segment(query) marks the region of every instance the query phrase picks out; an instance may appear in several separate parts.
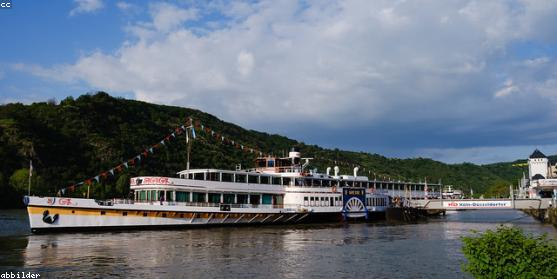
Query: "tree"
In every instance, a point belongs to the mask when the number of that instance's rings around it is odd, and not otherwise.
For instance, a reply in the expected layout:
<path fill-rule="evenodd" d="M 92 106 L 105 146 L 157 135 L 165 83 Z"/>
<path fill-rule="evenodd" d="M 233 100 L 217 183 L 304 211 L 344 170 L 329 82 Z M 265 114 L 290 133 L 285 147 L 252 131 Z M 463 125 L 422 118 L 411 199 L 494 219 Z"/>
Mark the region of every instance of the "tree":
<path fill-rule="evenodd" d="M 557 245 L 554 240 L 548 240 L 545 235 L 537 237 L 524 234 L 520 229 L 511 227 L 501 226 L 494 231 L 488 230 L 485 233 L 461 238 L 463 242 L 462 250 L 468 262 L 462 265 L 463 270 L 470 273 L 476 278 L 557 278 Z"/>
<path fill-rule="evenodd" d="M 20 194 L 26 194 L 28 190 L 29 184 L 29 170 L 27 169 L 17 169 L 11 176 L 9 180 L 9 184 L 14 190 Z"/>
<path fill-rule="evenodd" d="M 129 183 L 130 179 L 130 176 L 127 174 L 123 174 L 119 176 L 116 182 L 116 189 L 117 195 L 121 196 L 122 197 L 126 197 L 129 191 L 130 187 Z"/>

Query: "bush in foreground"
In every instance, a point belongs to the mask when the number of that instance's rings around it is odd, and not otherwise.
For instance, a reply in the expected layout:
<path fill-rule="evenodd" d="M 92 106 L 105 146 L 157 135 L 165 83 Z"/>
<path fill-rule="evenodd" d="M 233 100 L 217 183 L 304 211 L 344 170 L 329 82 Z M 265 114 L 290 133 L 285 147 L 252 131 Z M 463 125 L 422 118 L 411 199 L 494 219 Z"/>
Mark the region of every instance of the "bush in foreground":
<path fill-rule="evenodd" d="M 554 240 L 548 240 L 546 235 L 537 237 L 530 234 L 525 234 L 520 229 L 511 227 L 501 226 L 494 231 L 488 230 L 482 234 L 478 234 L 462 238 L 463 244 L 462 251 L 468 261 L 462 267 L 465 272 L 469 272 L 476 278 L 508 278 L 512 277 L 523 278 L 557 278 L 557 245 Z"/>

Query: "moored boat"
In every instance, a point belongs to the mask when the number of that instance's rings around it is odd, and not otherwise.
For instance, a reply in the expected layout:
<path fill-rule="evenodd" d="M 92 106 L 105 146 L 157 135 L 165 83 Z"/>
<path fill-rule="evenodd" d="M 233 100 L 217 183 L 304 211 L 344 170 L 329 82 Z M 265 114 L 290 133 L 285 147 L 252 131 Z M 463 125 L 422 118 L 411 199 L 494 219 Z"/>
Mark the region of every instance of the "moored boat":
<path fill-rule="evenodd" d="M 256 166 L 252 169 L 225 170 L 217 169 L 189 169 L 178 172 L 175 177 L 144 176 L 131 178 L 130 185 L 133 199 L 125 200 L 100 200 L 64 197 L 25 197 L 32 232 L 63 230 L 119 229 L 226 225 L 304 223 L 349 220 L 368 220 L 382 215 L 389 205 L 389 196 L 375 188 L 375 184 L 367 177 L 357 175 L 358 169 L 354 169 L 353 175 L 340 175 L 338 166 L 334 168 L 334 174 L 330 173 L 330 167 L 325 174 L 307 168 L 310 158 L 302 158 L 298 149 L 293 149 L 286 158 L 264 157 L 256 159 Z"/>

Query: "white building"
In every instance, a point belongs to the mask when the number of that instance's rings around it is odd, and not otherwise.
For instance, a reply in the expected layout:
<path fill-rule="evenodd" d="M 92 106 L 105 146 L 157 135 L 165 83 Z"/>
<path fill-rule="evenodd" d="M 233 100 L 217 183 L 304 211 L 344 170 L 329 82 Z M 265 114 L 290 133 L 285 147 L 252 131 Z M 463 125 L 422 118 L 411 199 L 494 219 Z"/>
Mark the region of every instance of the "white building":
<path fill-rule="evenodd" d="M 528 197 L 533 198 L 542 198 L 557 197 L 557 166 L 556 162 L 550 162 L 548 158 L 540 151 L 536 149 L 529 157 L 528 161 L 529 179 L 523 179 L 523 186 L 526 191 L 527 189 Z"/>

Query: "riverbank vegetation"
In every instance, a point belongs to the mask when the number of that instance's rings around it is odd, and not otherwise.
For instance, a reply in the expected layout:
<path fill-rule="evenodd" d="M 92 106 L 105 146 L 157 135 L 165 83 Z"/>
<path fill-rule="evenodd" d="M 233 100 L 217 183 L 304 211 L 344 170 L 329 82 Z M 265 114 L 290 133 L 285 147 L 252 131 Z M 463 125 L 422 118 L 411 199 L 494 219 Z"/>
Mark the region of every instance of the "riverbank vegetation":
<path fill-rule="evenodd" d="M 283 155 L 293 146 L 299 146 L 305 157 L 316 157 L 312 165 L 322 171 L 327 167 L 334 165 L 334 161 L 347 163 L 339 165 L 343 173 L 351 173 L 354 165 L 360 165 L 360 174 L 390 180 L 424 181 L 425 177 L 431 182 L 453 185 L 469 193 L 470 186 L 479 195 L 498 185 L 509 185 L 522 175 L 523 168 L 511 167 L 511 163 L 480 166 L 469 163 L 457 164 L 446 164 L 425 158 L 403 159 L 394 159 L 371 153 L 326 149 L 284 137 L 245 129 L 231 123 L 224 122 L 209 114 L 193 109 L 152 104 L 138 101 L 112 97 L 105 93 L 82 95 L 76 99 L 69 97 L 58 103 L 54 100 L 27 105 L 19 104 L 0 105 L 0 207 L 10 207 L 21 205 L 21 197 L 27 192 L 29 160 L 33 160 L 32 194 L 45 195 L 55 195 L 59 189 L 91 177 L 116 165 L 142 151 L 191 117 L 229 138 L 272 154 Z M 234 169 L 238 163 L 247 168 L 253 165 L 253 154 L 246 153 L 200 134 L 194 145 L 191 161 L 194 168 L 203 167 Z M 135 175 L 150 175 L 173 176 L 176 172 L 185 168 L 185 137 L 178 137 L 175 141 L 124 172 L 126 179 Z M 109 177 L 91 186 L 91 196 L 96 198 L 121 197 L 126 196 L 127 188 L 119 183 L 119 177 Z M 77 189 L 72 195 L 82 196 L 85 190 Z"/>
<path fill-rule="evenodd" d="M 500 226 L 495 231 L 489 230 L 483 233 L 461 238 L 463 242 L 462 251 L 468 261 L 462 267 L 463 271 L 471 273 L 475 278 L 557 278 L 557 245 L 555 240 L 549 240 L 545 235 L 541 236 L 535 236 L 524 233 L 521 229 L 507 226 Z"/>

